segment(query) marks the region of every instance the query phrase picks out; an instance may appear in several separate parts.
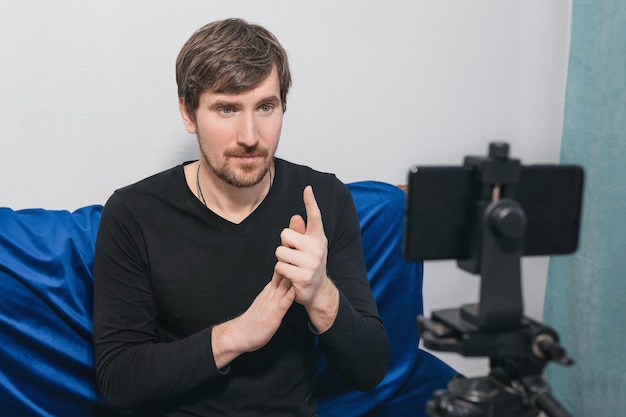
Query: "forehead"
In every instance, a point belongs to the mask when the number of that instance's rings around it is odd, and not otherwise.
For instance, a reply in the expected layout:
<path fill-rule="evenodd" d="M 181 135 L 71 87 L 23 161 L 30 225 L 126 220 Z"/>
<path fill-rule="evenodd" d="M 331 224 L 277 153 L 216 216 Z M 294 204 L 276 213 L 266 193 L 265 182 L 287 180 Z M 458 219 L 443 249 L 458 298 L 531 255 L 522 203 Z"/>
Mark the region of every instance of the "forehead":
<path fill-rule="evenodd" d="M 200 98 L 201 103 L 209 104 L 218 101 L 244 103 L 250 102 L 254 104 L 259 101 L 266 100 L 270 98 L 276 98 L 280 103 L 280 83 L 277 69 L 274 67 L 268 77 L 249 90 L 234 94 L 228 93 L 217 93 L 210 90 L 207 90 L 201 93 Z"/>

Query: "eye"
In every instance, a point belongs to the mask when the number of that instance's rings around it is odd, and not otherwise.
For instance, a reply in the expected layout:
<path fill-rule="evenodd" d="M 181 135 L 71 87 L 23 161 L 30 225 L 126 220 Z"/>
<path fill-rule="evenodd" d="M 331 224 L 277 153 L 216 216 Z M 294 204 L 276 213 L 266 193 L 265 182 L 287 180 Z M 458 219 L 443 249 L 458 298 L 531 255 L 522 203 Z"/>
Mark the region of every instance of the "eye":
<path fill-rule="evenodd" d="M 260 111 L 264 113 L 269 113 L 274 109 L 274 105 L 270 104 L 264 104 L 260 106 Z"/>
<path fill-rule="evenodd" d="M 218 112 L 225 115 L 229 115 L 235 112 L 235 110 L 231 107 L 222 107 L 218 109 Z"/>

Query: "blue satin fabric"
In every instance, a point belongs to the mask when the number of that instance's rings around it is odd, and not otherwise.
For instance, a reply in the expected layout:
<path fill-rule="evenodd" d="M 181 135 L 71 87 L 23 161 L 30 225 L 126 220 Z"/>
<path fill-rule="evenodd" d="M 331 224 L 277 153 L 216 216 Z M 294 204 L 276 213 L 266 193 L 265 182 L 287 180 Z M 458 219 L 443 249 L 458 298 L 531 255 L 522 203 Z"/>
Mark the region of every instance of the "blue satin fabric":
<path fill-rule="evenodd" d="M 91 341 L 93 250 L 101 210 L 101 206 L 90 206 L 73 212 L 36 209 L 15 211 L 0 207 L 0 411 L 4 416 L 75 416 L 106 415 L 106 408 L 96 388 L 93 353 Z"/>
<path fill-rule="evenodd" d="M 379 417 L 426 416 L 425 403 L 432 398 L 433 390 L 444 388 L 455 373 L 453 369 L 434 356 L 418 348 L 419 342 L 416 319 L 423 312 L 422 291 L 423 266 L 422 262 L 408 262 L 402 255 L 402 243 L 405 201 L 405 193 L 397 187 L 382 182 L 364 181 L 348 185 L 354 200 L 361 228 L 365 260 L 369 279 L 381 316 L 387 330 L 391 344 L 390 364 L 385 378 L 374 390 L 366 393 L 355 390 L 345 385 L 328 365 L 323 356 L 318 355 L 316 395 L 319 399 L 319 417 L 340 417 L 356 416 Z"/>
<path fill-rule="evenodd" d="M 36 209 L 17 211 L 0 207 L 0 414 L 8 416 L 101 417 L 119 415 L 107 408 L 97 389 L 91 335 L 92 317 L 93 252 L 102 206 L 93 205 L 73 212 Z M 348 185 L 354 198 L 362 229 L 365 257 L 372 288 L 391 340 L 392 352 L 388 375 L 373 392 L 364 393 L 348 388 L 319 355 L 318 378 L 319 416 L 368 416 L 425 416 L 424 404 L 432 395 L 432 390 L 444 387 L 455 371 L 418 347 L 419 340 L 416 328 L 416 316 L 422 312 L 422 264 L 404 261 L 401 250 L 404 193 L 396 187 L 378 182 L 361 182 Z"/>

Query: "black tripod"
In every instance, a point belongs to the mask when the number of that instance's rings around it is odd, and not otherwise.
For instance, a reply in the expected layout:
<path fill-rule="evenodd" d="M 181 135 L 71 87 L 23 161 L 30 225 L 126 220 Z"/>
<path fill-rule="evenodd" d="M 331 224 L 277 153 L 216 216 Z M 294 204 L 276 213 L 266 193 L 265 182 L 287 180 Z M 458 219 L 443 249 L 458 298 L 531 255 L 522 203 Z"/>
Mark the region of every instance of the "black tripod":
<path fill-rule="evenodd" d="M 508 158 L 508 144 L 491 144 L 488 158 L 466 157 L 465 166 L 473 168 L 477 176 L 476 181 L 481 190 L 473 208 L 470 255 L 467 259 L 458 262 L 459 267 L 469 272 L 481 275 L 480 304 L 463 306 L 459 309 L 448 309 L 433 312 L 431 319 L 419 316 L 418 325 L 425 347 L 435 350 L 456 352 L 468 357 L 490 357 L 490 372 L 488 376 L 473 378 L 458 377 L 451 381 L 446 390 L 436 392 L 434 398 L 428 405 L 427 412 L 434 417 L 498 417 L 537 416 L 541 410 L 551 417 L 571 416 L 553 397 L 549 387 L 543 378 L 543 370 L 550 360 L 567 366 L 573 363 L 560 345 L 557 333 L 551 328 L 529 318 L 523 316 L 520 265 L 527 219 L 522 206 L 512 197 L 520 174 L 520 161 Z"/>

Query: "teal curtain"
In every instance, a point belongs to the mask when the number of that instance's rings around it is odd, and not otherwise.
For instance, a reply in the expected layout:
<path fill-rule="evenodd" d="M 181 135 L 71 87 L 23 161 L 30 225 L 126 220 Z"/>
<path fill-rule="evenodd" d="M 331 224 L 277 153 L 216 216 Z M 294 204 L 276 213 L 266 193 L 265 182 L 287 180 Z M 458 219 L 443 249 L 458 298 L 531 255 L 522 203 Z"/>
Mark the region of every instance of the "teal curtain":
<path fill-rule="evenodd" d="M 572 367 L 548 366 L 547 378 L 556 396 L 575 417 L 626 416 L 626 0 L 573 0 L 571 41 L 561 155 L 561 162 L 580 164 L 585 168 L 585 190 L 579 250 L 573 255 L 552 258 L 550 262 L 543 320 L 556 329 L 569 354 L 577 363 Z"/>

